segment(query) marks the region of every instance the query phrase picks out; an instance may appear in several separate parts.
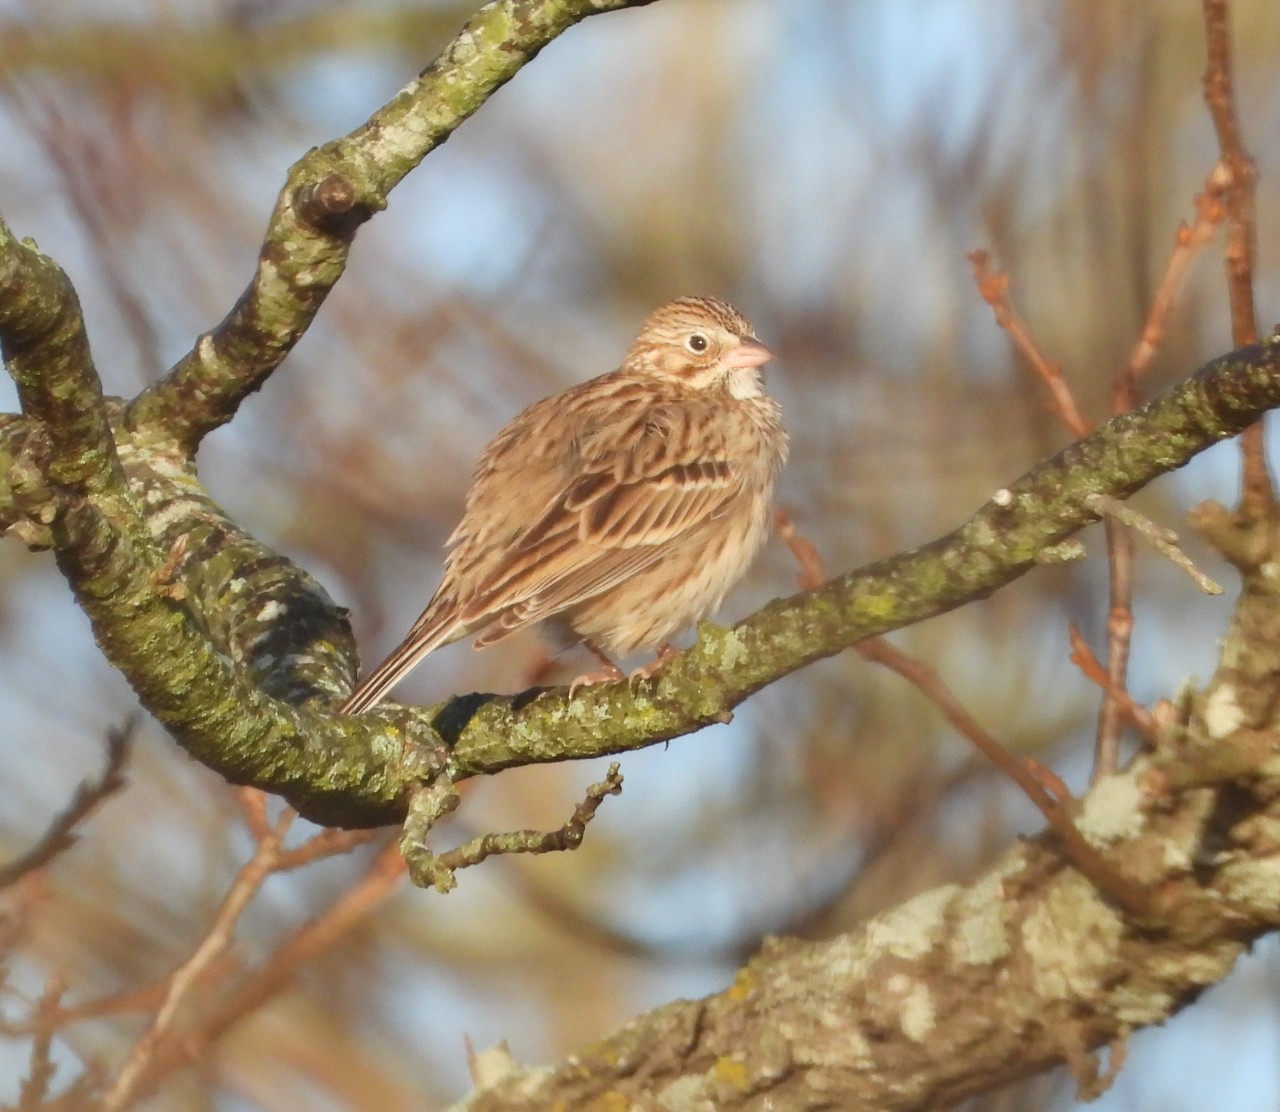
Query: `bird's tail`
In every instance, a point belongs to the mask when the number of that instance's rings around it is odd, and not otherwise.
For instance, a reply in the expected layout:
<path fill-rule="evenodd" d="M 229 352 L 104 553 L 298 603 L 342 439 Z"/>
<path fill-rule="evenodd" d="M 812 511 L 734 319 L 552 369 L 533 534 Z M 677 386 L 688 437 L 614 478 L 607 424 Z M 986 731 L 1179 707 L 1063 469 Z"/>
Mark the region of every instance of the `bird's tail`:
<path fill-rule="evenodd" d="M 373 672 L 360 682 L 340 709 L 340 713 L 358 715 L 381 701 L 391 689 L 427 655 L 435 649 L 464 635 L 465 630 L 460 629 L 451 608 L 445 613 L 432 614 L 430 607 L 417 622 L 406 637 Z"/>

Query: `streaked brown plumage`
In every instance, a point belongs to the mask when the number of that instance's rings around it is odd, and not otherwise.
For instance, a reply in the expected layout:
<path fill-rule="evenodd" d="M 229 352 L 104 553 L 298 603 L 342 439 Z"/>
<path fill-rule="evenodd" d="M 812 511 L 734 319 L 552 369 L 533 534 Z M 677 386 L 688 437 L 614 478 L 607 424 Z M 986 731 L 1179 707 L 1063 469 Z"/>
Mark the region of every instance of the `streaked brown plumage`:
<path fill-rule="evenodd" d="M 762 391 L 760 367 L 772 357 L 737 310 L 716 299 L 685 297 L 660 307 L 647 319 L 619 369 L 532 404 L 502 429 L 479 458 L 462 520 L 451 536 L 443 582 L 402 643 L 362 682 L 341 709 L 354 715 L 379 702 L 398 681 L 433 649 L 476 632 L 478 649 L 537 622 L 568 642 L 585 641 L 598 651 L 621 654 L 654 648 L 716 608 L 753 559 L 767 533 L 776 476 L 787 456 L 787 439 L 777 403 Z"/>

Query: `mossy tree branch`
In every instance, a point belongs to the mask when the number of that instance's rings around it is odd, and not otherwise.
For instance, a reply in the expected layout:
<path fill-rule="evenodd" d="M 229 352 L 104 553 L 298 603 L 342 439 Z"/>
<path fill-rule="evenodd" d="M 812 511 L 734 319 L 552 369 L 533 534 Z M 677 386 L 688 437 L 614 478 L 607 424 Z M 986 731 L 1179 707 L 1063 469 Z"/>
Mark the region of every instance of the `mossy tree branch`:
<path fill-rule="evenodd" d="M 0 526 L 35 547 L 53 547 L 106 655 L 130 680 L 144 704 L 191 754 L 233 782 L 258 784 L 284 795 L 308 816 L 339 825 L 368 825 L 393 820 L 410 788 L 429 775 L 430 752 L 384 734 L 351 734 L 327 716 L 296 705 L 350 687 L 354 653 L 345 616 L 308 575 L 240 530 L 199 487 L 192 458 L 202 436 L 228 419 L 292 348 L 341 272 L 357 225 L 383 206 L 391 188 L 545 44 L 585 16 L 649 0 L 504 0 L 483 9 L 433 65 L 355 133 L 310 153 L 293 168 L 276 208 L 252 282 L 231 313 L 157 384 L 126 405 L 102 397 L 73 290 L 57 266 L 4 231 L 0 244 L 0 339 L 22 395 L 25 418 L 6 416 L 0 426 Z"/>

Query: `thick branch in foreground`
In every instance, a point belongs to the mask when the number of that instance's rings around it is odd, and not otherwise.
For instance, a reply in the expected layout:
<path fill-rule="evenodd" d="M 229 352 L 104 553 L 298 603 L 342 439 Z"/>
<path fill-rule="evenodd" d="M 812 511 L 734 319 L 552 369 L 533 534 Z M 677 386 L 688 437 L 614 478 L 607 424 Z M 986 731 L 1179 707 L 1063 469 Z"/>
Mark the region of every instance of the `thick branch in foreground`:
<path fill-rule="evenodd" d="M 1200 525 L 1243 571 L 1245 584 L 1214 680 L 1193 701 L 1188 721 L 1159 737 L 1157 749 L 1093 788 L 1080 804 L 1077 829 L 1124 873 L 1158 896 L 1166 915 L 1159 929 L 1131 924 L 1082 877 L 1064 865 L 1050 834 L 1018 844 L 973 883 L 928 891 L 847 935 L 822 942 L 769 941 L 723 992 L 699 1001 L 678 1001 L 644 1015 L 558 1066 L 525 1071 L 513 1067 L 458 1106 L 472 1112 L 523 1112 L 560 1107 L 708 1107 L 779 1112 L 841 1108 L 910 1112 L 939 1109 L 1062 1064 L 1072 1067 L 1084 1095 L 1097 1094 L 1100 1071 L 1090 1052 L 1109 1046 L 1114 1064 L 1132 1030 L 1162 1022 L 1227 974 L 1245 948 L 1280 922 L 1280 672 L 1280 598 L 1268 570 L 1280 556 L 1280 513 L 1265 523 L 1208 506 L 1196 514 Z"/>
<path fill-rule="evenodd" d="M 1122 776 L 1105 781 L 1088 796 L 1079 822 L 1094 843 L 1154 885 L 1169 884 L 1202 915 L 1203 932 L 1193 939 L 1133 932 L 1091 886 L 1038 841 L 1019 844 L 971 885 L 939 887 L 873 919 L 856 932 L 819 943 L 773 940 L 739 972 L 728 990 L 702 1000 L 675 1002 L 638 1018 L 557 1067 L 514 1073 L 463 1104 L 471 1112 L 606 1106 L 783 1110 L 857 1108 L 907 1112 L 947 1108 L 962 1099 L 1085 1056 L 1143 1026 L 1159 1023 L 1227 973 L 1249 939 L 1271 930 L 1280 908 L 1280 858 L 1273 852 L 1258 861 L 1239 846 L 1202 888 L 1190 873 L 1213 809 L 1210 798 L 1188 797 L 1170 814 L 1160 813 L 1143 780 L 1153 767 L 1146 761 Z"/>
<path fill-rule="evenodd" d="M 546 45 L 574 24 L 600 12 L 645 5 L 653 0 L 499 0 L 483 7 L 435 61 L 355 132 L 307 152 L 292 168 L 272 214 L 253 279 L 229 314 L 171 369 L 165 378 L 139 395 L 129 406 L 130 425 L 159 427 L 193 454 L 204 435 L 230 420 L 245 397 L 259 388 L 301 338 L 344 269 L 357 226 L 385 207 L 391 190 Z"/>

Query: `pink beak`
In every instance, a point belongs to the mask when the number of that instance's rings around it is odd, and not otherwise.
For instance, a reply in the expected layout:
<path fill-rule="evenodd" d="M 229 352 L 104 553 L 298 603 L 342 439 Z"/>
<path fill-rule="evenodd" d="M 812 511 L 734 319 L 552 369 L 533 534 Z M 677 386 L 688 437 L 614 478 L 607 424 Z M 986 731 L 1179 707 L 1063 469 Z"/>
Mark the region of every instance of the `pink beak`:
<path fill-rule="evenodd" d="M 753 368 L 761 366 L 774 358 L 773 353 L 759 341 L 753 337 L 747 337 L 742 339 L 739 345 L 725 355 L 723 362 L 726 366 L 736 368 Z"/>

